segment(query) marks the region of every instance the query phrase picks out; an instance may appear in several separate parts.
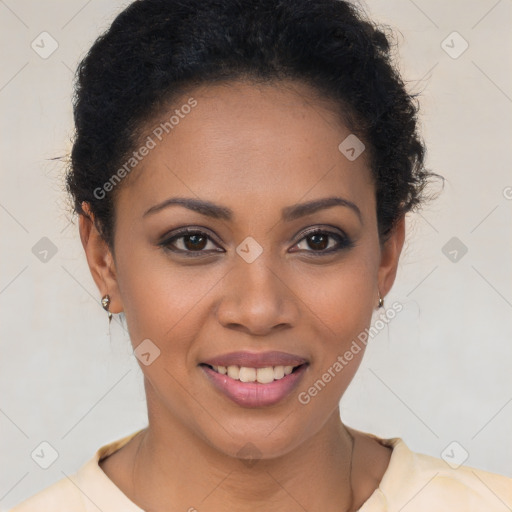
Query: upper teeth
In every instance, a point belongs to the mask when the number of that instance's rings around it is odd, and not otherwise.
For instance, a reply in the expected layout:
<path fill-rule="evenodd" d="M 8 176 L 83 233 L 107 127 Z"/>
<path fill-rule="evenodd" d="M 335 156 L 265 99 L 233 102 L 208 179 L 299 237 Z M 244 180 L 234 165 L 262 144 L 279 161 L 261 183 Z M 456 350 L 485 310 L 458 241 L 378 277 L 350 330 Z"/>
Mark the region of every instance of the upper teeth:
<path fill-rule="evenodd" d="M 244 382 L 257 382 L 263 384 L 269 383 L 275 380 L 281 379 L 286 375 L 292 373 L 294 366 L 272 366 L 261 368 L 242 367 L 235 365 L 229 366 L 211 366 L 215 371 L 221 374 L 227 374 L 230 378 Z"/>

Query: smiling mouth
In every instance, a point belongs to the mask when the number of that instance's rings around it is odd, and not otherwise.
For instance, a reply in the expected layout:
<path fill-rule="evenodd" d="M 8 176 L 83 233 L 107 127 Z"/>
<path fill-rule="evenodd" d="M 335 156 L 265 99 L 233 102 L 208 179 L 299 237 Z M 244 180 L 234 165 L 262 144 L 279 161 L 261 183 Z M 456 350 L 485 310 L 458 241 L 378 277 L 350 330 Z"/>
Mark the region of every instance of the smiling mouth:
<path fill-rule="evenodd" d="M 235 365 L 225 366 L 216 366 L 203 363 L 203 366 L 207 367 L 221 375 L 225 375 L 233 380 L 245 383 L 250 383 L 269 384 L 277 380 L 280 380 L 293 373 L 304 365 L 304 364 L 293 366 L 289 365 L 285 366 L 281 365 L 275 366 L 270 366 L 259 368 L 248 367 Z"/>

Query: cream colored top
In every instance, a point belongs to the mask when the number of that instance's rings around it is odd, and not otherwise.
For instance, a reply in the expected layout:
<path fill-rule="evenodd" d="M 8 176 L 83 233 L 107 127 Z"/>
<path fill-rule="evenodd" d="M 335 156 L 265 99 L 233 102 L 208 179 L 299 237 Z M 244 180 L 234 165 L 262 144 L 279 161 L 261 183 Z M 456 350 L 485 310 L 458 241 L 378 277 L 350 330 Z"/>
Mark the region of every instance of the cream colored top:
<path fill-rule="evenodd" d="M 444 460 L 412 452 L 400 438 L 384 439 L 372 436 L 382 444 L 393 448 L 388 467 L 378 487 L 358 511 L 365 512 L 510 512 L 512 508 L 512 478 L 464 466 L 452 469 Z M 141 430 L 101 447 L 92 458 L 70 477 L 61 479 L 13 508 L 10 512 L 144 512 L 136 505 L 111 481 L 98 464 L 100 460 L 117 451 Z"/>

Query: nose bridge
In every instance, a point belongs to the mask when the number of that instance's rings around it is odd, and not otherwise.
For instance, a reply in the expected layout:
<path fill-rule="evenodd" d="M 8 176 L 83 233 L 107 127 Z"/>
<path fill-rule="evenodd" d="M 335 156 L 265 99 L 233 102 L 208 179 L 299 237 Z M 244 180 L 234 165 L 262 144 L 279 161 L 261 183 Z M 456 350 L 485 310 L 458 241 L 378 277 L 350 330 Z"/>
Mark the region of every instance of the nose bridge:
<path fill-rule="evenodd" d="M 254 261 L 248 262 L 242 257 L 238 257 L 239 261 L 235 262 L 234 277 L 237 282 L 237 293 L 240 303 L 244 304 L 247 308 L 256 312 L 265 308 L 269 310 L 279 308 L 283 299 L 282 295 L 283 293 L 282 284 L 276 276 L 277 272 L 272 267 L 276 265 L 272 260 L 272 256 L 269 251 L 263 251 Z"/>
<path fill-rule="evenodd" d="M 254 334 L 264 334 L 278 325 L 285 324 L 291 324 L 295 321 L 296 313 L 292 294 L 283 281 L 275 264 L 275 260 L 270 251 L 263 251 L 253 260 L 244 258 L 245 253 L 235 255 L 232 269 L 228 274 L 220 306 L 217 311 L 219 321 L 226 327 L 242 327 Z M 249 252 L 254 249 L 249 246 Z"/>
<path fill-rule="evenodd" d="M 262 293 L 266 296 L 274 295 L 280 291 L 273 289 L 278 287 L 276 281 L 278 272 L 272 267 L 276 266 L 275 261 L 269 251 L 263 251 L 253 262 L 247 262 L 243 258 L 235 264 L 237 267 L 235 271 L 239 280 L 243 283 L 242 289 L 246 291 L 245 295 L 254 293 L 258 294 Z"/>
<path fill-rule="evenodd" d="M 270 288 L 274 287 L 277 273 L 275 269 L 278 265 L 278 256 L 272 248 L 272 236 L 264 233 L 258 233 L 255 238 L 248 236 L 236 247 L 233 264 L 234 265 L 233 272 L 241 283 L 251 288 L 251 293 L 263 293 L 263 295 L 268 295 L 274 292 Z"/>

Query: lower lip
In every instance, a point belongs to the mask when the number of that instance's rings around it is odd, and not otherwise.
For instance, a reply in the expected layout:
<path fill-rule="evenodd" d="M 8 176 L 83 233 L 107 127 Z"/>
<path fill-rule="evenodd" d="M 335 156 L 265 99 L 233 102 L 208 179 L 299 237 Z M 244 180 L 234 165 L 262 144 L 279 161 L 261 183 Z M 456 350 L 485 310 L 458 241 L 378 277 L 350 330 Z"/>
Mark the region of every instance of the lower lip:
<path fill-rule="evenodd" d="M 267 384 L 252 382 L 245 383 L 231 378 L 226 375 L 222 375 L 205 365 L 201 365 L 202 369 L 216 388 L 238 405 L 251 408 L 270 406 L 279 402 L 288 396 L 298 384 L 306 369 L 307 364 L 303 364 L 296 370 L 292 373 L 280 379 Z"/>

